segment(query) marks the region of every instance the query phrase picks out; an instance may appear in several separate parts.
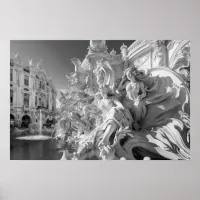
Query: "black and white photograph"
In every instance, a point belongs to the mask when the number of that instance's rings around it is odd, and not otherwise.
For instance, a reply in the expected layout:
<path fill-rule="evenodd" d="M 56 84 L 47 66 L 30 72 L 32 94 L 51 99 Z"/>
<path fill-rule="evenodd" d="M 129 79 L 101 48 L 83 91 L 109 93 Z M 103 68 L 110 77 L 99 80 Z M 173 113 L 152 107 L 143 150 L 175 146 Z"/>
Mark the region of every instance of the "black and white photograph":
<path fill-rule="evenodd" d="M 123 200 L 195 200 L 200 199 L 200 180 L 199 115 L 200 111 L 199 78 L 200 70 L 199 66 L 200 28 L 198 24 L 200 17 L 200 1 L 194 0 L 189 1 L 173 0 L 125 0 L 121 1 L 111 0 L 55 0 L 11 0 L 7 1 L 3 0 L 0 3 L 1 76 L 0 80 L 1 98 L 1 110 L 0 114 L 1 128 L 0 151 L 0 200 Z"/>
<path fill-rule="evenodd" d="M 10 40 L 10 160 L 60 160 L 64 161 L 81 160 L 190 160 L 190 40 L 136 40 Z"/>

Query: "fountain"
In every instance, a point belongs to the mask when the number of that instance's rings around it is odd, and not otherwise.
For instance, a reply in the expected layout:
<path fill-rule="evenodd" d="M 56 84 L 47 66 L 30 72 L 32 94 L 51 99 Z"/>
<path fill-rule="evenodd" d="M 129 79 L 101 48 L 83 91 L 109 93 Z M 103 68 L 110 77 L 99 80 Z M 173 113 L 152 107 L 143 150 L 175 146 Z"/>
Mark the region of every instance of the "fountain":
<path fill-rule="evenodd" d="M 42 128 L 45 121 L 41 108 L 38 109 L 38 119 L 35 126 L 37 134 L 15 138 L 22 140 L 35 140 L 39 141 L 54 138 L 59 140 L 50 140 L 50 142 L 58 142 L 56 149 L 63 153 L 60 160 L 169 160 L 190 160 L 190 109 L 189 70 L 185 75 L 182 66 L 189 57 L 178 57 L 177 52 L 184 46 L 179 46 L 177 50 L 173 49 L 172 58 L 166 57 L 167 61 L 162 59 L 166 54 L 159 49 L 149 46 L 156 53 L 159 64 L 154 66 L 149 66 L 143 70 L 144 61 L 133 62 L 126 45 L 121 46 L 121 54 L 117 55 L 113 52 L 109 54 L 105 45 L 105 41 L 91 41 L 88 53 L 81 64 L 78 59 L 72 59 L 75 66 L 75 72 L 71 73 L 66 76 L 70 84 L 66 94 L 61 93 L 59 114 L 57 120 L 55 137 L 45 136 Z M 189 59 L 186 64 L 185 68 L 189 67 Z M 135 44 L 142 44 L 138 40 Z M 137 45 L 138 50 L 142 46 Z"/>
<path fill-rule="evenodd" d="M 58 140 L 53 139 L 53 138 L 52 134 L 47 132 L 47 128 L 43 128 L 44 122 L 46 121 L 47 117 L 46 117 L 44 112 L 42 109 L 38 109 L 37 112 L 37 117 L 35 114 L 35 121 L 33 116 L 32 120 L 33 124 L 31 124 L 31 128 L 30 128 L 29 126 L 29 130 L 28 134 L 30 135 L 25 135 L 16 137 L 11 140 L 11 150 L 10 159 L 13 160 L 44 160 L 42 159 L 49 160 L 59 160 L 66 145 L 64 141 Z M 33 130 L 30 132 L 31 129 Z"/>
<path fill-rule="evenodd" d="M 42 115 L 41 110 L 40 108 L 39 117 L 39 135 L 42 135 Z"/>
<path fill-rule="evenodd" d="M 42 115 L 42 111 L 40 107 L 39 111 L 39 115 L 37 121 L 39 123 L 36 123 L 36 121 L 35 119 L 35 123 L 34 123 L 29 126 L 29 130 L 31 133 L 30 129 L 33 129 L 34 134 L 32 135 L 23 136 L 17 137 L 14 139 L 23 140 L 48 140 L 52 138 L 52 137 L 47 135 L 43 135 L 43 131 L 42 129 L 44 122 L 45 124 L 46 118 Z M 36 127 L 35 124 L 37 124 L 37 125 Z M 39 134 L 36 134 L 37 133 Z"/>

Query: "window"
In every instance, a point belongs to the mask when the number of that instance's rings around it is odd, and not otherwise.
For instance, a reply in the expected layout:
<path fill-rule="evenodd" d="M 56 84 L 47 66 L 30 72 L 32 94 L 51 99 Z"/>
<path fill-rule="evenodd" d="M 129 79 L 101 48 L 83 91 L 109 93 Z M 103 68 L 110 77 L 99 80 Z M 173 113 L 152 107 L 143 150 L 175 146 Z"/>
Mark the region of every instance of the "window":
<path fill-rule="evenodd" d="M 13 59 L 10 59 L 10 65 L 11 67 L 14 66 L 14 62 Z"/>
<path fill-rule="evenodd" d="M 13 90 L 10 89 L 10 103 L 13 104 Z"/>
<path fill-rule="evenodd" d="M 27 65 L 24 69 L 25 72 L 30 73 L 30 70 L 28 66 Z"/>
<path fill-rule="evenodd" d="M 37 80 L 35 80 L 35 89 L 37 89 Z"/>
<path fill-rule="evenodd" d="M 26 74 L 24 77 L 24 85 L 29 86 L 29 78 Z"/>
<path fill-rule="evenodd" d="M 29 94 L 25 93 L 24 94 L 24 104 L 25 106 L 29 106 Z"/>
<path fill-rule="evenodd" d="M 13 71 L 14 70 L 10 69 L 10 81 L 13 81 Z"/>
<path fill-rule="evenodd" d="M 40 81 L 39 86 L 40 90 L 42 87 L 42 82 Z"/>
<path fill-rule="evenodd" d="M 41 98 L 39 98 L 39 106 L 41 106 Z"/>
<path fill-rule="evenodd" d="M 37 106 L 37 96 L 35 96 L 35 106 Z"/>
<path fill-rule="evenodd" d="M 47 105 L 46 103 L 48 109 L 49 106 L 49 103 L 47 98 Z"/>

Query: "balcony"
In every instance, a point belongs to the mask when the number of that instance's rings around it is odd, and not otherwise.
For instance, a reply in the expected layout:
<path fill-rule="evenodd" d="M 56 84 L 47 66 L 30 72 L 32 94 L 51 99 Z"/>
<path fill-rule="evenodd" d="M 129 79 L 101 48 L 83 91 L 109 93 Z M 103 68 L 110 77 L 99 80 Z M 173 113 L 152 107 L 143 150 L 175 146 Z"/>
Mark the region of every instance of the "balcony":
<path fill-rule="evenodd" d="M 23 107 L 24 112 L 25 111 L 29 111 L 29 106 L 25 105 Z"/>
<path fill-rule="evenodd" d="M 40 109 L 44 111 L 47 111 L 48 109 L 49 108 L 42 105 L 38 105 L 36 108 L 37 110 L 41 110 Z"/>

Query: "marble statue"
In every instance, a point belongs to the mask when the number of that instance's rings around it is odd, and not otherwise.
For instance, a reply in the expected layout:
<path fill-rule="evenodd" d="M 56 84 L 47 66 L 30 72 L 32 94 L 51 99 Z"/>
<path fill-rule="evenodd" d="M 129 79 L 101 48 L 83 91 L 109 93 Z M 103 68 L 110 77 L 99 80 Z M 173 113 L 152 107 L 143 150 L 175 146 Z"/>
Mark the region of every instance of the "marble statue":
<path fill-rule="evenodd" d="M 169 62 L 168 53 L 166 48 L 168 41 L 158 41 L 154 42 L 154 57 L 157 64 L 151 68 L 141 70 L 134 65 L 129 56 L 130 49 L 123 44 L 121 48 L 121 54 L 117 55 L 115 51 L 107 52 L 106 42 L 103 40 L 91 40 L 87 55 L 82 63 L 79 59 L 72 59 L 76 71 L 67 75 L 69 82 L 69 86 L 67 94 L 62 94 L 60 99 L 61 103 L 57 125 L 58 129 L 58 136 L 73 146 L 73 154 L 67 151 L 63 153 L 63 160 L 133 160 L 154 160 L 158 159 L 165 160 L 186 160 L 190 159 L 190 104 L 189 75 L 190 62 L 189 61 L 189 47 L 185 46 L 181 48 L 172 68 L 167 67 Z M 170 50 L 175 52 L 172 47 Z"/>
<path fill-rule="evenodd" d="M 135 130 L 139 130 L 139 124 L 146 114 L 146 108 L 144 103 L 142 99 L 146 97 L 146 90 L 145 90 L 143 82 L 139 81 L 136 81 L 135 74 L 134 75 L 135 69 L 133 68 L 128 68 L 124 73 L 125 76 L 122 77 L 122 80 L 119 86 L 118 85 L 118 90 L 126 89 L 126 95 L 122 102 L 126 109 L 130 110 L 130 111 L 135 121 L 135 124 L 133 125 L 135 129 Z M 127 79 L 129 80 L 123 84 L 121 84 L 124 80 L 126 75 Z M 141 93 L 139 96 L 139 92 L 141 92 Z"/>
<path fill-rule="evenodd" d="M 157 40 L 156 42 L 155 40 L 154 47 L 154 63 L 155 67 L 165 67 L 163 66 L 167 67 L 168 65 L 168 56 L 167 45 L 164 44 L 167 43 L 163 40 Z"/>

